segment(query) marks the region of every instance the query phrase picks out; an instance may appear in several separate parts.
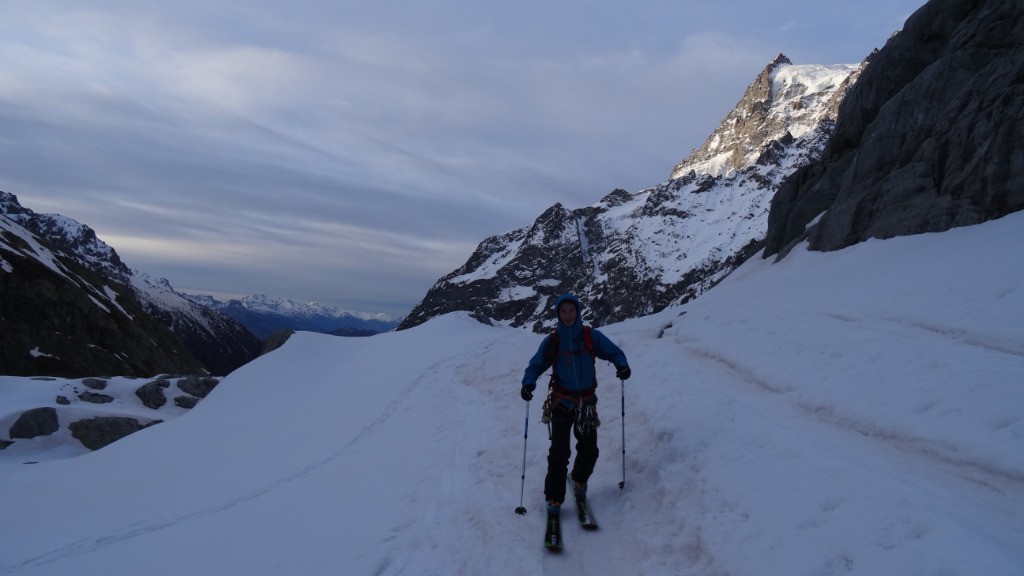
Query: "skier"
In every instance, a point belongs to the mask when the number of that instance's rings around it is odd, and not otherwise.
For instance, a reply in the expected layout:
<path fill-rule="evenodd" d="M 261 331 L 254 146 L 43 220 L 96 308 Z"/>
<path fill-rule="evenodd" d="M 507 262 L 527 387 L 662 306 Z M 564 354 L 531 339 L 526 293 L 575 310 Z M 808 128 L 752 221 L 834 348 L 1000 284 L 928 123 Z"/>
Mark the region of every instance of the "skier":
<path fill-rule="evenodd" d="M 580 300 L 570 294 L 562 294 L 555 302 L 557 326 L 554 332 L 546 336 L 526 369 L 522 380 L 521 397 L 528 402 L 532 399 L 538 377 L 553 365 L 548 395 L 544 405 L 544 422 L 549 424 L 551 440 L 544 491 L 548 514 L 558 515 L 566 494 L 568 465 L 570 456 L 570 429 L 577 440 L 576 454 L 571 477 L 575 497 L 585 501 L 588 480 L 592 473 L 599 454 L 596 429 L 600 424 L 597 415 L 595 362 L 597 357 L 612 362 L 617 368 L 616 376 L 622 380 L 628 379 L 631 373 L 624 352 L 600 332 L 582 324 Z"/>

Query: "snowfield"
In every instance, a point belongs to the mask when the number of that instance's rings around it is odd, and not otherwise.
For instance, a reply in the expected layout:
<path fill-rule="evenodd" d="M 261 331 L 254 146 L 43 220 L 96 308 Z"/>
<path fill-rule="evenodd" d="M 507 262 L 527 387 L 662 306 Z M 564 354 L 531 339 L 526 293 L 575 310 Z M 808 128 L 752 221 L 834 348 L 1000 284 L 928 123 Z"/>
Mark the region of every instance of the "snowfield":
<path fill-rule="evenodd" d="M 480 325 L 464 314 L 451 314 L 406 331 L 352 339 L 305 333 L 231 374 L 194 409 L 90 454 L 78 455 L 43 443 L 31 454 L 17 444 L 0 453 L 1 575 L 185 574 L 422 575 L 528 574 L 757 576 L 910 575 L 1018 576 L 1024 573 L 1024 259 L 1024 212 L 981 225 L 935 234 L 868 242 L 833 254 L 797 250 L 779 264 L 755 259 L 689 305 L 601 329 L 627 353 L 634 374 L 622 390 L 609 363 L 599 362 L 602 455 L 589 489 L 600 531 L 582 532 L 565 510 L 565 551 L 557 557 L 543 551 L 543 482 L 547 444 L 539 403 L 519 399 L 519 380 L 541 337 L 521 330 Z M 37 405 L 67 383 L 0 377 L 0 417 Z M 524 517 L 513 513 L 520 502 L 524 423 L 529 409 Z M 623 395 L 625 416 L 625 489 L 622 465 Z M 47 389 L 41 396 L 24 392 L 27 383 Z"/>

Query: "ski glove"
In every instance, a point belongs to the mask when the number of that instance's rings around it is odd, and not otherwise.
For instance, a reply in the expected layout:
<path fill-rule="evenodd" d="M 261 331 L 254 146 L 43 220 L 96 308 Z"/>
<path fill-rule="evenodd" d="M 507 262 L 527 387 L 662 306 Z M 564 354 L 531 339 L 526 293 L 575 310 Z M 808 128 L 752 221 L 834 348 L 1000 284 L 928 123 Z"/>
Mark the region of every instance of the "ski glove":
<path fill-rule="evenodd" d="M 618 367 L 616 372 L 616 376 L 621 380 L 626 380 L 631 376 L 631 371 L 628 365 L 623 365 L 625 366 Z"/>
<path fill-rule="evenodd" d="M 521 395 L 522 399 L 528 402 L 532 400 L 533 396 L 533 388 L 526 386 L 521 387 Z"/>

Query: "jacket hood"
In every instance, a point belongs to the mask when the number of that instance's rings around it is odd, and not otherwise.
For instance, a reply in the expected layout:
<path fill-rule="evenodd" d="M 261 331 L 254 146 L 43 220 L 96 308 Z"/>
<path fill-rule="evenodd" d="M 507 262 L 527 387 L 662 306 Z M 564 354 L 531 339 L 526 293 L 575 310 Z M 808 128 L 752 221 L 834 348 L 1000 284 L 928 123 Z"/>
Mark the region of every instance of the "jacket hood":
<path fill-rule="evenodd" d="M 568 293 L 560 296 L 556 300 L 553 308 L 554 312 L 554 315 L 560 326 L 562 323 L 558 316 L 558 310 L 562 303 L 567 302 L 571 302 L 576 306 L 577 312 L 577 318 L 576 325 L 578 326 L 582 324 L 582 307 L 579 300 L 573 295 Z"/>

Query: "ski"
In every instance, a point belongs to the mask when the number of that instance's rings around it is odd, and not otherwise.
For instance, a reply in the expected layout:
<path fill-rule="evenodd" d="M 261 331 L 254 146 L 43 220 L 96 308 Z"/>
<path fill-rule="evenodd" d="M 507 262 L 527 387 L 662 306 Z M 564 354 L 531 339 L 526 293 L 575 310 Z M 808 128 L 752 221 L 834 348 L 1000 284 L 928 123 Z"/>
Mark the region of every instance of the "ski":
<path fill-rule="evenodd" d="M 548 551 L 556 553 L 562 551 L 562 539 L 559 514 L 548 512 L 547 517 L 544 544 L 544 546 Z"/>
<path fill-rule="evenodd" d="M 569 486 L 569 492 L 572 494 L 575 501 L 578 518 L 581 527 L 587 530 L 597 530 L 599 526 L 593 514 L 588 501 L 585 496 L 581 498 L 576 498 L 573 488 L 573 482 L 571 477 L 567 479 Z"/>

